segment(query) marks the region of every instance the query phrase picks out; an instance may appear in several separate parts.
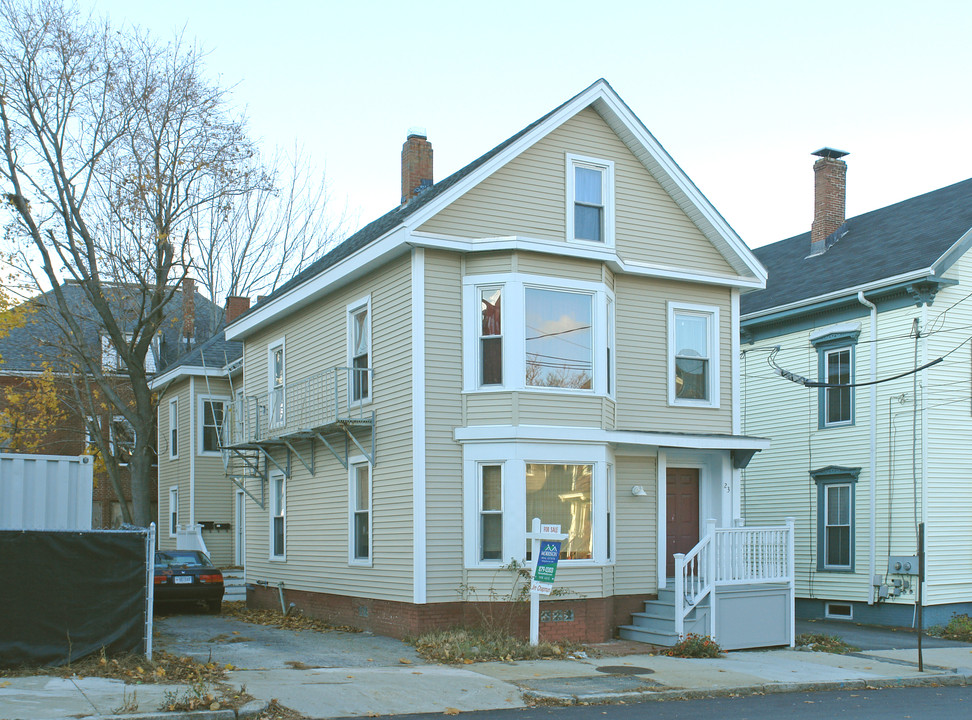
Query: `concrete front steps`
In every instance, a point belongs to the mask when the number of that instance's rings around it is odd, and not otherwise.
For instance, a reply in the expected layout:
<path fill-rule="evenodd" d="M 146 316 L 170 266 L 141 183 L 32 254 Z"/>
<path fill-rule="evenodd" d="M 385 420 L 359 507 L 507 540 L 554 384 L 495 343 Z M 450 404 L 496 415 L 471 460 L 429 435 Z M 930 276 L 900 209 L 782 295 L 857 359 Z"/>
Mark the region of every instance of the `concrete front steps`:
<path fill-rule="evenodd" d="M 234 570 L 223 570 L 224 590 L 223 602 L 246 601 L 246 585 L 244 581 L 244 572 L 241 568 Z"/>
<path fill-rule="evenodd" d="M 679 639 L 675 632 L 675 606 L 674 591 L 670 589 L 659 589 L 658 599 L 645 601 L 645 612 L 632 613 L 632 624 L 620 626 L 619 631 L 621 639 L 643 642 L 661 646 L 670 647 L 677 643 Z M 709 613 L 708 598 L 686 615 L 684 623 L 684 634 L 694 633 L 701 635 L 709 635 Z"/>

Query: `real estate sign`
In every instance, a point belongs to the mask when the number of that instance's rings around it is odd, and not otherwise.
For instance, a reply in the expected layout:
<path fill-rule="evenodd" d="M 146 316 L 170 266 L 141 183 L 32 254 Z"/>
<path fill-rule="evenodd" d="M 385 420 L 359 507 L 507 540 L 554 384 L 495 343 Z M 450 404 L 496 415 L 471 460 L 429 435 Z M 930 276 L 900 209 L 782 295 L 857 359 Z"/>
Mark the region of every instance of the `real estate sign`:
<path fill-rule="evenodd" d="M 559 559 L 561 545 L 561 541 L 543 540 L 540 543 L 540 549 L 530 590 L 537 593 L 547 595 L 551 594 L 556 573 L 557 564 Z"/>

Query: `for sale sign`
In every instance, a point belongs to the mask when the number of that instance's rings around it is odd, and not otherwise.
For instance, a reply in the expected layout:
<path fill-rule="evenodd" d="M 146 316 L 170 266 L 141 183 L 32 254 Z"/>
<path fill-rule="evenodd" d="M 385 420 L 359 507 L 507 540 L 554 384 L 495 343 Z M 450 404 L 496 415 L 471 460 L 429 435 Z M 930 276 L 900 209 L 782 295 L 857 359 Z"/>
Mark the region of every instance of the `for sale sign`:
<path fill-rule="evenodd" d="M 539 555 L 536 563 L 533 580 L 531 584 L 531 592 L 548 595 L 552 592 L 561 545 L 561 541 L 541 540 Z"/>

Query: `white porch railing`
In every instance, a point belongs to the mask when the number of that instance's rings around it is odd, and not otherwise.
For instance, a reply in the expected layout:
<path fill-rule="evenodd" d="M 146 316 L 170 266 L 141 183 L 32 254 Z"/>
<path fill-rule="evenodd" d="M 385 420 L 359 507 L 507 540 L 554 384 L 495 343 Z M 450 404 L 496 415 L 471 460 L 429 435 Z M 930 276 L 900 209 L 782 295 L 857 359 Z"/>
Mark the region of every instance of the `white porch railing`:
<path fill-rule="evenodd" d="M 790 621 L 792 638 L 795 625 L 792 600 L 795 587 L 794 562 L 794 518 L 786 518 L 786 526 L 717 528 L 715 519 L 707 520 L 705 534 L 697 545 L 686 554 L 674 554 L 675 564 L 674 590 L 675 600 L 675 629 L 679 638 L 684 638 L 684 618 L 719 586 L 742 585 L 765 583 L 786 583 L 790 584 L 791 614 Z M 709 602 L 709 636 L 716 637 L 716 603 Z"/>

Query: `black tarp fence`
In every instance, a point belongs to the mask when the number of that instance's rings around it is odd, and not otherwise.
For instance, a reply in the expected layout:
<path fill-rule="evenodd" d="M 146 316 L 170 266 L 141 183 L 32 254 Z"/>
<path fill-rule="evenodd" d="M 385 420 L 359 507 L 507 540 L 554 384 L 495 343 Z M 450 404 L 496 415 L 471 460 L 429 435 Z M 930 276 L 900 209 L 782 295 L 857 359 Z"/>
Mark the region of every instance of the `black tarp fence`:
<path fill-rule="evenodd" d="M 28 664 L 60 665 L 75 661 L 103 649 L 108 654 L 146 651 L 147 578 L 149 530 L 103 531 L 26 531 L 0 530 L 0 666 Z"/>

